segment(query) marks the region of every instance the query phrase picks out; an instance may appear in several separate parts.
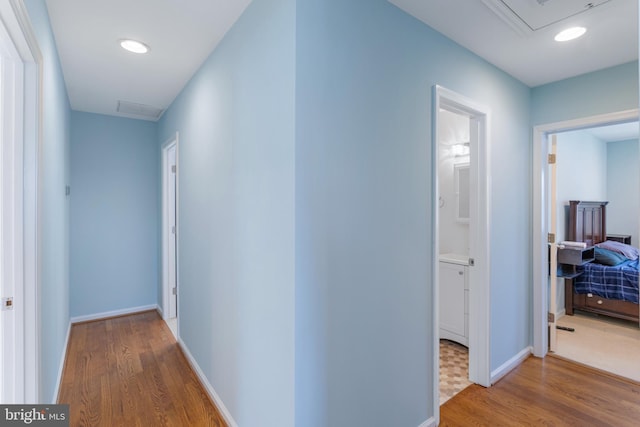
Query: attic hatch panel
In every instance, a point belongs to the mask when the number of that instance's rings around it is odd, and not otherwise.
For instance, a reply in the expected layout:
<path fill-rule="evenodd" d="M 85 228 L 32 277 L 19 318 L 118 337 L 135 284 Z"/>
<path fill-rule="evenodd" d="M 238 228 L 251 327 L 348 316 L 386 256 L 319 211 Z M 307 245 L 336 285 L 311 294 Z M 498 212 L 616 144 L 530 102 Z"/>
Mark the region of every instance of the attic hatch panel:
<path fill-rule="evenodd" d="M 613 0 L 509 0 L 488 0 L 497 3 L 501 3 L 509 9 L 524 23 L 533 31 L 538 30 L 571 17 L 581 14 L 591 9 L 612 1 Z"/>

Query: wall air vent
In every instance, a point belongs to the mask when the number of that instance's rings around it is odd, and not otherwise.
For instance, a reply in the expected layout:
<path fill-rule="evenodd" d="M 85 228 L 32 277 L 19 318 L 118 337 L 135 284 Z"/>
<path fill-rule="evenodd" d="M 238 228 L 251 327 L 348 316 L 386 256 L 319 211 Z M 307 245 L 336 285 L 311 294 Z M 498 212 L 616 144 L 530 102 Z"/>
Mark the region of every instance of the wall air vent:
<path fill-rule="evenodd" d="M 134 103 L 120 100 L 118 101 L 117 112 L 127 115 L 135 116 L 139 118 L 144 118 L 150 120 L 157 120 L 162 114 L 164 110 L 160 108 L 155 107 L 143 104 Z"/>
<path fill-rule="evenodd" d="M 526 36 L 530 35 L 534 32 L 550 26 L 589 11 L 595 8 L 614 1 L 615 0 L 481 0 L 484 4 L 513 29 L 521 35 Z"/>

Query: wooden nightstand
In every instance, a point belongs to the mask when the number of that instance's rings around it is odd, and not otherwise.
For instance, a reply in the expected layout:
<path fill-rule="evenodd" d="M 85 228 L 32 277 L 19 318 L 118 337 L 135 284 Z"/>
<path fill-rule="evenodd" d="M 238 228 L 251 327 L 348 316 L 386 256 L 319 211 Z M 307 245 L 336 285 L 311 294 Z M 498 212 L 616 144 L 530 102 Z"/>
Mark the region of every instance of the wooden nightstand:
<path fill-rule="evenodd" d="M 620 242 L 626 244 L 631 244 L 631 235 L 615 234 L 607 234 L 606 236 L 606 240 L 610 240 Z"/>

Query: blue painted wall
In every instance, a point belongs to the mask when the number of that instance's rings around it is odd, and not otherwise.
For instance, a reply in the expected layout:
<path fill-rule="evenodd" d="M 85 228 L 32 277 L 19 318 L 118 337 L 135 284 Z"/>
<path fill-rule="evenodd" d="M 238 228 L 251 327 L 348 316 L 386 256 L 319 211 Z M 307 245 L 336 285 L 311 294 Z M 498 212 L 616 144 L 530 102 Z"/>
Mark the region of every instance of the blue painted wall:
<path fill-rule="evenodd" d="M 72 260 L 70 274 L 70 313 L 72 317 L 95 314 L 156 304 L 159 278 L 158 235 L 160 213 L 159 192 L 160 181 L 158 160 L 157 123 L 74 111 L 71 116 L 71 200 L 70 255 Z"/>
<path fill-rule="evenodd" d="M 493 263 L 492 290 L 492 369 L 499 366 L 530 343 L 529 144 L 529 88 L 384 1 L 255 0 L 163 117 L 159 137 L 162 142 L 179 130 L 179 245 L 181 336 L 238 424 L 292 425 L 295 357 L 295 425 L 305 425 L 418 425 L 434 414 L 430 399 L 433 382 L 430 314 L 433 306 L 429 267 L 431 97 L 433 84 L 440 84 L 487 105 L 493 110 L 491 149 L 493 169 L 492 220 L 503 225 L 492 232 Z"/>
<path fill-rule="evenodd" d="M 533 126 L 537 125 L 551 123 L 638 108 L 639 81 L 638 76 L 638 62 L 636 61 L 571 78 L 532 88 L 532 113 L 531 122 Z"/>
<path fill-rule="evenodd" d="M 638 62 L 628 63 L 536 87 L 531 90 L 532 103 L 531 122 L 533 126 L 583 118 L 598 115 L 635 109 L 639 107 L 638 100 Z M 558 308 L 563 308 L 564 297 L 561 287 L 558 287 Z M 573 133 L 569 133 L 566 137 L 570 138 Z M 636 155 L 633 160 L 638 163 Z M 563 235 L 562 228 L 559 235 Z M 563 133 L 559 136 L 565 137 Z M 604 188 L 607 192 L 611 190 Z"/>
<path fill-rule="evenodd" d="M 69 182 L 70 107 L 56 48 L 44 0 L 26 0 L 25 2 L 43 58 L 43 120 L 39 186 L 40 190 L 38 202 L 41 221 L 39 232 L 41 240 L 39 251 L 39 283 L 40 289 L 38 297 L 40 301 L 40 358 L 41 364 L 39 402 L 54 402 L 57 376 L 65 349 L 64 347 L 69 321 L 69 200 L 65 195 L 65 187 Z"/>
<path fill-rule="evenodd" d="M 608 173 L 607 158 L 607 143 L 597 138 L 586 130 L 576 130 L 557 134 L 557 224 L 556 231 L 559 241 L 568 239 L 567 231 L 569 227 L 569 200 L 608 200 L 607 189 L 607 177 Z M 564 279 L 558 279 L 556 298 L 557 303 L 555 312 L 560 314 L 564 307 L 565 300 L 564 291 Z M 609 221 L 611 211 L 608 207 L 607 214 L 607 220 Z"/>
<path fill-rule="evenodd" d="M 616 234 L 630 234 L 632 238 L 632 245 L 636 247 L 640 245 L 640 233 L 638 225 L 638 218 L 640 211 L 640 159 L 639 140 L 630 140 L 610 142 L 607 145 L 607 199 L 609 203 L 607 210 L 607 233 Z"/>
<path fill-rule="evenodd" d="M 491 216 L 494 226 L 491 231 L 491 366 L 493 370 L 530 344 L 530 207 L 529 88 L 383 0 L 301 0 L 297 2 L 296 137 L 296 426 L 417 426 L 432 416 L 432 335 L 433 285 L 430 280 L 431 239 L 431 148 L 432 86 L 438 83 L 492 109 L 490 146 L 491 158 Z"/>
<path fill-rule="evenodd" d="M 295 2 L 291 0 L 254 0 L 161 119 L 159 141 L 166 141 L 178 130 L 179 218 L 179 290 L 180 336 L 237 423 L 242 426 L 286 427 L 294 425 L 294 175 Z"/>
<path fill-rule="evenodd" d="M 74 155 L 91 163 L 98 152 L 115 161 L 121 153 L 149 156 L 155 164 L 141 180 L 155 176 L 154 187 L 140 192 L 147 214 L 156 204 L 149 230 L 154 261 L 142 260 L 137 265 L 156 281 L 131 299 L 146 304 L 157 301 L 159 218 L 159 144 L 179 131 L 179 301 L 181 337 L 238 425 L 285 426 L 417 426 L 432 415 L 432 335 L 433 285 L 430 281 L 431 146 L 432 88 L 437 83 L 491 108 L 490 136 L 491 192 L 491 370 L 496 369 L 531 343 L 531 168 L 530 125 L 634 108 L 638 105 L 637 63 L 626 65 L 531 89 L 383 0 L 254 0 L 160 121 L 153 149 L 124 147 L 95 134 L 112 119 L 73 113 Z M 43 296 L 56 303 L 43 308 L 43 394 L 52 392 L 68 319 L 69 297 L 74 315 L 104 310 L 83 293 L 81 277 L 94 275 L 73 256 L 73 296 L 68 292 L 68 207 L 63 190 L 69 178 L 69 109 L 43 0 L 27 0 L 47 62 L 45 88 L 45 158 L 43 166 Z M 78 167 L 103 194 L 120 197 L 121 186 Z M 84 193 L 86 213 L 100 202 L 77 179 L 74 159 L 72 200 Z M 79 243 L 91 232 L 92 215 L 80 215 Z M 87 260 L 116 277 L 105 252 L 104 258 Z M 76 131 L 95 148 L 76 146 Z M 136 125 L 125 135 L 148 134 Z M 109 300 L 107 310 L 119 308 L 121 301 Z M 112 136 L 127 126 L 118 122 Z"/>

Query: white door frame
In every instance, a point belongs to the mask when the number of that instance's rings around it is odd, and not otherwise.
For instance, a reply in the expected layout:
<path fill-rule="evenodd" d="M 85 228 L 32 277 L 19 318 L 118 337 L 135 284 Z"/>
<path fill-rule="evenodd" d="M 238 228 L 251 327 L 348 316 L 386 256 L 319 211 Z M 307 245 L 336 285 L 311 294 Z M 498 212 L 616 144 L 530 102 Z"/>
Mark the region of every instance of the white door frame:
<path fill-rule="evenodd" d="M 4 81 L 11 81 L 10 93 L 5 84 L 2 110 L 4 126 L 2 130 L 4 139 L 2 150 L 3 212 L 4 231 L 1 241 L 3 258 L 3 297 L 13 297 L 13 310 L 0 312 L 3 320 L 0 335 L 2 346 L 0 366 L 3 375 L 1 397 L 2 403 L 23 403 L 39 401 L 39 270 L 38 253 L 41 246 L 39 233 L 40 215 L 38 207 L 39 194 L 39 158 L 41 151 L 42 125 L 42 88 L 43 60 L 27 11 L 22 0 L 11 0 L 0 3 L 0 19 L 3 24 L 2 50 L 3 54 L 2 77 Z"/>
<path fill-rule="evenodd" d="M 549 181 L 547 159 L 549 148 L 548 135 L 556 133 L 638 120 L 639 112 L 638 108 L 624 111 L 604 114 L 535 126 L 533 130 L 533 288 L 533 354 L 538 357 L 544 357 L 548 351 L 548 324 L 547 320 L 548 304 L 548 255 L 547 244 L 549 203 L 548 202 L 548 191 Z"/>
<path fill-rule="evenodd" d="M 172 316 L 171 309 L 171 295 L 172 291 L 169 279 L 169 264 L 170 250 L 169 248 L 170 240 L 167 232 L 169 219 L 168 209 L 172 208 L 176 208 L 176 237 L 178 232 L 178 211 L 177 207 L 178 203 L 178 170 L 177 170 L 179 146 L 179 136 L 176 131 L 176 134 L 162 145 L 162 277 L 163 299 L 163 317 L 165 320 L 173 317 L 177 317 L 177 308 L 176 311 L 176 316 Z M 169 180 L 171 177 L 167 171 L 169 150 L 175 146 L 176 166 L 176 173 L 175 177 L 176 181 L 175 207 L 169 206 Z M 177 249 L 178 245 L 176 239 L 176 288 L 177 286 Z"/>
<path fill-rule="evenodd" d="M 432 193 L 436 202 L 439 198 L 439 158 L 438 147 L 440 139 L 438 121 L 441 108 L 470 117 L 470 125 L 472 131 L 470 149 L 470 170 L 472 186 L 470 188 L 470 258 L 474 259 L 474 266 L 469 267 L 470 292 L 469 299 L 469 381 L 488 387 L 491 385 L 490 374 L 490 241 L 490 174 L 489 137 L 490 109 L 470 99 L 437 85 L 433 89 L 433 137 L 431 149 L 432 183 Z M 432 258 L 431 262 L 433 290 L 433 348 L 434 366 L 433 377 L 439 379 L 439 273 L 439 204 L 432 201 Z M 433 387 L 434 405 L 436 417 L 439 423 L 439 381 L 434 381 Z"/>

